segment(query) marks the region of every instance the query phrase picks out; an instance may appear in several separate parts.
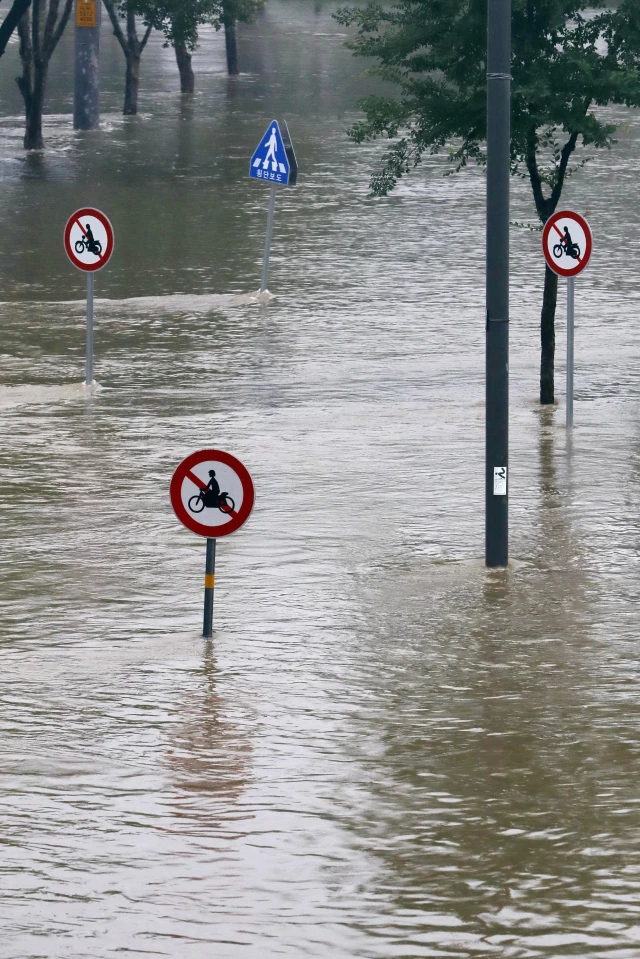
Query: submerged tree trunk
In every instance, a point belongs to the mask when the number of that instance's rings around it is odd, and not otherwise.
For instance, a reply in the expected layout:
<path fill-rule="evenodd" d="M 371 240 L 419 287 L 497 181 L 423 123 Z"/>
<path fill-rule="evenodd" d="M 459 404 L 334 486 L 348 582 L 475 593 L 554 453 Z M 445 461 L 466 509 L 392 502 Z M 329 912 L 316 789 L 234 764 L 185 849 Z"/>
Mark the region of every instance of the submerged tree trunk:
<path fill-rule="evenodd" d="M 238 64 L 237 39 L 236 34 L 236 21 L 230 18 L 224 25 L 225 33 L 225 40 L 228 75 L 238 75 L 239 71 Z"/>
<path fill-rule="evenodd" d="M 176 40 L 174 46 L 177 64 L 180 76 L 181 90 L 181 94 L 190 94 L 194 93 L 195 85 L 194 73 L 192 67 L 192 57 L 184 41 Z"/>
<path fill-rule="evenodd" d="M 539 145 L 537 129 L 532 126 L 528 135 L 528 151 L 526 161 L 532 188 L 537 213 L 543 226 L 554 213 L 558 205 L 567 174 L 569 161 L 576 147 L 580 133 L 573 131 L 560 152 L 560 158 L 555 171 L 554 184 L 550 196 L 545 197 L 543 190 L 543 179 L 538 168 L 537 150 Z M 541 324 L 540 404 L 547 405 L 554 403 L 555 319 L 558 284 L 558 277 L 547 265 L 545 275 Z M 590 100 L 584 106 L 585 117 L 591 103 Z"/>
<path fill-rule="evenodd" d="M 40 150 L 44 148 L 42 126 L 45 92 L 49 61 L 67 25 L 71 13 L 73 0 L 64 0 L 64 5 L 60 12 L 60 0 L 46 4 L 44 0 L 33 0 L 32 8 L 25 12 L 18 23 L 19 45 L 19 53 L 22 66 L 22 74 L 16 80 L 25 104 L 25 125 L 24 148 L 30 150 Z"/>
<path fill-rule="evenodd" d="M 42 128 L 42 123 L 47 69 L 42 65 L 37 65 L 34 70 L 34 86 L 33 91 L 29 93 L 25 99 L 25 125 L 24 148 L 28 150 L 44 150 L 44 144 Z"/>
<path fill-rule="evenodd" d="M 152 30 L 152 24 L 147 26 L 142 39 L 139 39 L 136 27 L 136 15 L 133 0 L 128 0 L 125 11 L 126 15 L 125 22 L 126 36 L 119 19 L 120 7 L 116 5 L 115 0 L 103 0 L 113 27 L 114 34 L 124 54 L 126 63 L 125 94 L 123 110 L 124 115 L 136 115 L 138 107 L 138 97 L 140 78 L 140 60 Z"/>
<path fill-rule="evenodd" d="M 130 52 L 126 58 L 125 96 L 124 101 L 123 114 L 128 116 L 137 114 L 138 108 L 138 99 L 140 76 L 140 57 Z"/>
<path fill-rule="evenodd" d="M 540 404 L 551 404 L 555 403 L 554 388 L 555 331 L 555 317 L 558 287 L 558 276 L 546 265 L 541 322 L 541 361 L 540 384 Z"/>

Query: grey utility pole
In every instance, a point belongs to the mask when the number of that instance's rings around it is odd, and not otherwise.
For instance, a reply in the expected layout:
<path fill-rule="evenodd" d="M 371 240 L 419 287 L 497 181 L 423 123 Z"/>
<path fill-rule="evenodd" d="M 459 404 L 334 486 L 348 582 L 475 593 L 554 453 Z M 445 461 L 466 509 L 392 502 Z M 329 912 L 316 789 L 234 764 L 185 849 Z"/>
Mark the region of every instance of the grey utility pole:
<path fill-rule="evenodd" d="M 98 129 L 100 120 L 99 101 L 99 56 L 101 15 L 102 3 L 95 0 L 75 0 L 75 74 L 74 97 L 74 130 L 91 130 Z"/>
<path fill-rule="evenodd" d="M 509 333 L 509 231 L 511 60 L 511 0 L 488 0 L 487 105 L 487 244 L 486 267 L 486 512 L 485 559 L 487 567 L 503 567 L 508 565 L 508 501 Z"/>

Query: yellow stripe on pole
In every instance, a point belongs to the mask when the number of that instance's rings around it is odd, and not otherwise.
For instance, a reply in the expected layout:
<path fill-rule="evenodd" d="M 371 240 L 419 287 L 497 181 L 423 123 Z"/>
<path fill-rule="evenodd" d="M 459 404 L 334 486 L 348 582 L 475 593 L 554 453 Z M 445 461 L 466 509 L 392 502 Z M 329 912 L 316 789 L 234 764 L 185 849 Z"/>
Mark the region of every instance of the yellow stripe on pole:
<path fill-rule="evenodd" d="M 215 574 L 205 574 L 205 589 L 213 589 L 215 582 Z"/>

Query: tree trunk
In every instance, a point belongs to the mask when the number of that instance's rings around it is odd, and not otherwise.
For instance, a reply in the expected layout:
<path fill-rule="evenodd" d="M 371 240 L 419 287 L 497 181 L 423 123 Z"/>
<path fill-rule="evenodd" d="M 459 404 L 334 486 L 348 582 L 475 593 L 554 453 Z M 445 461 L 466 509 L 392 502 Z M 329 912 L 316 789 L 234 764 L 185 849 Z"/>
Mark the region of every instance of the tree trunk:
<path fill-rule="evenodd" d="M 186 45 L 183 41 L 176 41 L 174 45 L 177 64 L 179 69 L 182 94 L 193 94 L 195 89 L 195 84 L 194 73 L 192 67 L 192 57 Z"/>
<path fill-rule="evenodd" d="M 25 125 L 24 148 L 28 150 L 44 150 L 44 143 L 42 129 L 42 125 L 47 69 L 43 64 L 34 65 L 34 75 L 33 91 L 25 92 L 25 86 L 20 85 L 25 102 Z"/>
<path fill-rule="evenodd" d="M 136 115 L 138 110 L 138 99 L 140 76 L 140 56 L 130 53 L 126 56 L 126 67 L 125 94 L 123 112 L 124 115 Z"/>
<path fill-rule="evenodd" d="M 44 150 L 42 127 L 45 92 L 49 61 L 68 23 L 74 0 L 64 0 L 63 11 L 59 12 L 60 0 L 47 4 L 45 0 L 33 0 L 32 9 L 24 12 L 17 25 L 20 42 L 19 53 L 22 66 L 22 75 L 16 79 L 25 104 L 25 126 L 24 147 L 28 150 Z M 12 12 L 17 7 L 14 2 Z"/>
<path fill-rule="evenodd" d="M 554 390 L 555 329 L 555 316 L 557 300 L 558 282 L 558 276 L 547 265 L 546 269 L 541 320 L 541 361 L 540 384 L 540 404 L 551 404 L 555 403 Z"/>
<path fill-rule="evenodd" d="M 225 40 L 228 75 L 238 75 L 239 72 L 238 65 L 237 40 L 236 35 L 236 22 L 231 19 L 225 23 Z"/>

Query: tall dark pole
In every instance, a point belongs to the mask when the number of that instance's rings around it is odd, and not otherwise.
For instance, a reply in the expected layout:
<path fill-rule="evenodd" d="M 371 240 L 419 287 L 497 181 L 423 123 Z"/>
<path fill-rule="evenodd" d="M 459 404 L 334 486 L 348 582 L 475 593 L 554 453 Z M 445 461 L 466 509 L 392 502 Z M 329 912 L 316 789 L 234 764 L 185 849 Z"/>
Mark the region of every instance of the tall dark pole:
<path fill-rule="evenodd" d="M 509 317 L 509 229 L 511 58 L 511 0 L 488 0 L 487 107 L 487 249 L 486 272 L 486 514 L 485 560 L 488 567 L 502 567 L 508 565 L 508 407 Z"/>
<path fill-rule="evenodd" d="M 101 0 L 76 0 L 75 5 L 76 26 L 75 31 L 75 71 L 74 94 L 74 130 L 99 130 L 100 121 L 99 98 L 99 58 L 100 48 Z"/>

